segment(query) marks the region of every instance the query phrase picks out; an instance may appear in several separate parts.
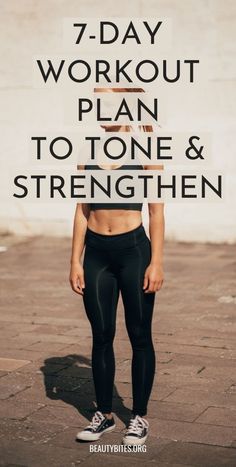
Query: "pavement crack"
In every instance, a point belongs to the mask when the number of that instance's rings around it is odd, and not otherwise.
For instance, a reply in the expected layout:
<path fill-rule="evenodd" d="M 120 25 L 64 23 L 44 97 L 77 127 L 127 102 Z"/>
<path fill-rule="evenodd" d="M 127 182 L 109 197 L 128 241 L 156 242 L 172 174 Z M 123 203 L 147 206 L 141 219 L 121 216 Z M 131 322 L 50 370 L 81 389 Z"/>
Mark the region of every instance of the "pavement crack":
<path fill-rule="evenodd" d="M 205 365 L 204 367 L 203 365 L 197 372 L 197 374 L 201 373 L 201 372 L 205 370 L 203 369 L 206 369 Z"/>

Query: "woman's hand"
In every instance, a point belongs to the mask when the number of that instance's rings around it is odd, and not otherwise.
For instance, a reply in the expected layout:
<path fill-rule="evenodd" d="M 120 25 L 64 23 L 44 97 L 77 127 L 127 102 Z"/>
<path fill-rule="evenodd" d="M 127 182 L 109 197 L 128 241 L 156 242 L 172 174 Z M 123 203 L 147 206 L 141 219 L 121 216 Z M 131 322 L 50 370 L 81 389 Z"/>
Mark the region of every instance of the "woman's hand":
<path fill-rule="evenodd" d="M 70 276 L 69 278 L 72 289 L 72 290 L 81 295 L 85 294 L 84 293 L 82 289 L 85 287 L 84 276 L 84 270 L 82 265 L 78 262 L 71 264 Z"/>
<path fill-rule="evenodd" d="M 143 286 L 144 293 L 150 293 L 158 291 L 162 287 L 164 279 L 164 275 L 162 266 L 160 265 L 150 263 L 145 272 Z"/>

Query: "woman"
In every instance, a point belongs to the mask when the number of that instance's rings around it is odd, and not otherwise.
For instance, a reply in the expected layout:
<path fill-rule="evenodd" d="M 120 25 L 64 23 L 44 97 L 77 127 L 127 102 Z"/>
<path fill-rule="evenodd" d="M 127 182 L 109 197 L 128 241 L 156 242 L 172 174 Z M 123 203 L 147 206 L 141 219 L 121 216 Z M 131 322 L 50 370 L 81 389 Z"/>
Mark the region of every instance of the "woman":
<path fill-rule="evenodd" d="M 91 325 L 93 338 L 92 359 L 92 368 L 97 404 L 97 409 L 90 424 L 77 434 L 77 439 L 90 441 L 99 439 L 103 433 L 111 431 L 116 427 L 112 412 L 112 398 L 115 370 L 115 362 L 113 348 L 113 342 L 115 334 L 116 314 L 119 292 L 121 293 L 125 314 L 125 322 L 133 353 L 132 360 L 132 385 L 133 405 L 131 418 L 122 442 L 127 445 L 144 444 L 148 434 L 149 422 L 144 418 L 147 413 L 147 406 L 153 384 L 155 371 L 155 353 L 152 340 L 151 328 L 155 294 L 162 287 L 163 281 L 164 207 L 163 203 L 148 203 L 150 240 L 146 234 L 143 226 L 141 213 L 142 203 L 119 204 L 77 203 L 74 221 L 70 277 L 71 288 L 82 297 L 86 313 Z M 154 170 L 163 167 L 154 165 L 136 166 L 80 166 L 80 169 L 129 169 L 144 169 Z M 104 131 L 126 131 L 132 128 L 125 126 L 103 125 Z M 99 92 L 121 92 L 144 91 L 138 88 L 126 89 L 111 89 L 99 88 Z M 86 244 L 83 265 L 81 261 L 82 252 Z M 145 126 L 143 131 L 152 131 L 152 127 Z"/>

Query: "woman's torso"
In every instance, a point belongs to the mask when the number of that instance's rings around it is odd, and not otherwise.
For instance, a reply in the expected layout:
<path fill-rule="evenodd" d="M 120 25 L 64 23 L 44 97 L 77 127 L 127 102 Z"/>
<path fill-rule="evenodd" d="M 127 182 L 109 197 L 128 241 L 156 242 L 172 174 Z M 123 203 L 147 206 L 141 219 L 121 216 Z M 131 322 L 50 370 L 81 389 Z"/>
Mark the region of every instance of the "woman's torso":
<path fill-rule="evenodd" d="M 142 205 L 137 203 L 132 203 L 128 206 L 117 208 L 118 203 L 115 203 L 114 207 L 105 203 L 104 202 L 105 209 L 97 203 L 88 204 L 90 210 L 87 225 L 89 229 L 102 234 L 117 234 L 129 231 L 139 226 L 142 222 Z M 87 170 L 101 169 L 99 170 L 108 169 L 106 170 L 115 169 L 122 169 L 126 168 L 130 170 L 134 169 L 143 169 L 143 166 L 105 166 L 101 167 L 97 165 L 84 165 L 86 166 L 80 166 Z"/>

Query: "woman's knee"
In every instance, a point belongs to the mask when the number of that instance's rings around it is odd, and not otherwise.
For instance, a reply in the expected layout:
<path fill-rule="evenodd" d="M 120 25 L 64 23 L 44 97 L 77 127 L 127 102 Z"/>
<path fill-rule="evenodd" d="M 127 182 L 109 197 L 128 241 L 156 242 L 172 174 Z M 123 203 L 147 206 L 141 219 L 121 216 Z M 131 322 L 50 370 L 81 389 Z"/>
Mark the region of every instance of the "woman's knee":
<path fill-rule="evenodd" d="M 128 332 L 131 344 L 134 350 L 135 349 L 145 349 L 149 347 L 152 347 L 152 338 L 150 329 L 146 329 L 141 327 L 142 326 L 132 326 L 132 328 L 128 329 Z"/>
<path fill-rule="evenodd" d="M 107 328 L 99 331 L 98 330 L 94 330 L 93 333 L 93 343 L 94 347 L 99 348 L 104 348 L 108 347 L 113 344 L 114 339 L 115 335 L 115 330 L 112 326 L 111 328 Z"/>

